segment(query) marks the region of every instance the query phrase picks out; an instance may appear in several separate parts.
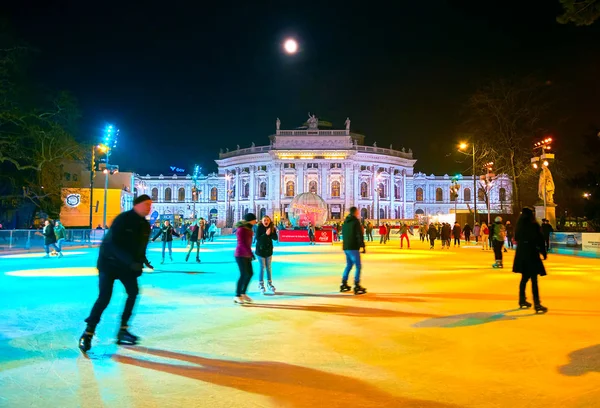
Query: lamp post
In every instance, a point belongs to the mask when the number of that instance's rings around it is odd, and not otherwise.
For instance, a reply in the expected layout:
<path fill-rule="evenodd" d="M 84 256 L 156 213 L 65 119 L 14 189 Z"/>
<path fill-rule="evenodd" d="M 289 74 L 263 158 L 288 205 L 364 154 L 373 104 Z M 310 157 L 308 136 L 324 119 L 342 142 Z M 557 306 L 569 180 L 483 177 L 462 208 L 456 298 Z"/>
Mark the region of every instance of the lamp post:
<path fill-rule="evenodd" d="M 192 192 L 193 208 L 193 219 L 196 219 L 196 211 L 197 191 L 197 182 L 200 172 L 201 168 L 199 165 L 195 165 L 193 174 L 192 179 L 194 184 Z"/>
<path fill-rule="evenodd" d="M 472 149 L 472 158 L 473 180 L 473 212 L 474 216 L 473 227 L 477 222 L 477 192 L 476 169 L 475 146 L 474 142 L 471 143 Z M 467 149 L 468 144 L 463 142 L 459 146 L 459 150 L 463 151 Z"/>
<path fill-rule="evenodd" d="M 108 184 L 108 180 L 109 174 L 114 174 L 109 164 L 110 154 L 111 156 L 112 149 L 116 147 L 118 138 L 119 130 L 114 128 L 112 125 L 108 125 L 105 130 L 103 142 L 100 145 L 100 149 L 105 152 L 105 168 L 103 172 L 105 175 L 104 200 L 103 221 L 103 228 L 107 227 L 107 206 Z M 113 166 L 117 169 L 119 167 Z"/>
<path fill-rule="evenodd" d="M 542 171 L 544 171 L 541 166 L 548 167 L 549 165 L 549 160 L 555 159 L 555 155 L 552 153 L 546 153 L 546 151 L 551 149 L 552 138 L 548 137 L 541 141 L 534 143 L 534 154 L 535 156 L 530 159 L 534 169 L 542 168 Z M 547 183 L 545 179 L 544 181 L 543 201 L 544 207 L 544 218 L 548 220 L 547 205 Z M 536 150 L 540 150 L 539 156 L 537 156 Z"/>

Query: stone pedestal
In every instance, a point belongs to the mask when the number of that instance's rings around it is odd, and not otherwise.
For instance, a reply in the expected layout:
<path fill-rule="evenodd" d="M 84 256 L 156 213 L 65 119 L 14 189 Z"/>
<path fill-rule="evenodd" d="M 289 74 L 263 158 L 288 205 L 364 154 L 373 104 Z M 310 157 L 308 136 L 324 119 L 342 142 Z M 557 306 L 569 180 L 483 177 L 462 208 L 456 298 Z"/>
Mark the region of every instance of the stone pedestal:
<path fill-rule="evenodd" d="M 544 208 L 543 204 L 541 205 L 535 205 L 535 212 L 536 218 L 541 224 L 541 220 L 544 218 L 548 219 L 553 228 L 556 230 L 556 204 L 550 204 L 546 206 L 546 214 L 544 214 Z"/>

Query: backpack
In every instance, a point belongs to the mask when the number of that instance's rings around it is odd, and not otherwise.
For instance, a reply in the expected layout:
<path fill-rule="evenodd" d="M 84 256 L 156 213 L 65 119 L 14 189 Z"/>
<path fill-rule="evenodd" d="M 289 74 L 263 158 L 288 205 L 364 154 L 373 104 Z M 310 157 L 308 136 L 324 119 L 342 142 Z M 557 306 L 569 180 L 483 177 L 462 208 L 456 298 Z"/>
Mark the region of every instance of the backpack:
<path fill-rule="evenodd" d="M 501 224 L 497 224 L 495 228 L 494 229 L 494 239 L 498 241 L 504 242 L 506 238 L 506 230 L 505 226 Z"/>
<path fill-rule="evenodd" d="M 483 231 L 484 236 L 485 235 L 489 235 L 489 230 L 486 226 Z"/>

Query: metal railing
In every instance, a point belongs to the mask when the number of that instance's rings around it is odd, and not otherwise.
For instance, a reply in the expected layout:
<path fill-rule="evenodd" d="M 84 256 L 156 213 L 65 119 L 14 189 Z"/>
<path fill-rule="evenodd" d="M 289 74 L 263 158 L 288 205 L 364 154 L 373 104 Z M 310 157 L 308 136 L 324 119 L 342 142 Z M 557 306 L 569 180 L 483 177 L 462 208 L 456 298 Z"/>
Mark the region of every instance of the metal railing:
<path fill-rule="evenodd" d="M 44 237 L 41 230 L 0 230 L 0 252 L 8 250 L 27 250 L 37 248 L 43 248 L 44 244 Z M 109 230 L 83 229 L 66 229 L 66 237 L 62 243 L 62 247 L 66 248 L 74 246 L 87 246 L 91 247 L 100 244 L 105 234 Z"/>
<path fill-rule="evenodd" d="M 359 145 L 354 145 L 342 150 L 353 150 L 359 152 L 372 153 L 409 159 L 413 159 L 413 155 L 412 151 L 404 152 L 392 149 Z M 246 148 L 220 153 L 219 154 L 219 159 L 256 153 L 264 153 L 273 150 L 273 146 L 256 146 L 254 147 Z M 280 131 L 287 136 L 288 132 L 294 132 L 294 135 L 298 135 L 298 132 L 303 132 L 302 135 L 306 134 L 307 131 Z"/>

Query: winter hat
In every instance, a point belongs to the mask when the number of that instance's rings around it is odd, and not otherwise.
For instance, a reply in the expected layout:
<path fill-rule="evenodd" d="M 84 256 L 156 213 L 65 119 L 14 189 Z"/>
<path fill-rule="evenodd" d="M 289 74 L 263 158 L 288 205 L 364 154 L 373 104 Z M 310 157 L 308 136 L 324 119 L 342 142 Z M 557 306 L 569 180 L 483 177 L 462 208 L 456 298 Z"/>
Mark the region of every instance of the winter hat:
<path fill-rule="evenodd" d="M 502 222 L 502 218 L 499 216 L 497 216 L 494 221 L 497 223 L 498 223 Z"/>
<path fill-rule="evenodd" d="M 254 213 L 248 213 L 244 216 L 244 220 L 247 222 L 255 221 L 257 219 Z"/>

